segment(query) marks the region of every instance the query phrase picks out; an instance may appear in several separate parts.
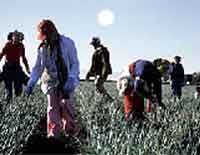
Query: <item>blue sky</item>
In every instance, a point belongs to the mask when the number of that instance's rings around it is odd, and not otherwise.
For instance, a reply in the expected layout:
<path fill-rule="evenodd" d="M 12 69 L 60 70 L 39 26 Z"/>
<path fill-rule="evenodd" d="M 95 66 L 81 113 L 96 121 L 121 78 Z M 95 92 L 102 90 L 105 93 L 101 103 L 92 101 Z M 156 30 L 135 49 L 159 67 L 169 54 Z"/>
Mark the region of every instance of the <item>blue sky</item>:
<path fill-rule="evenodd" d="M 176 55 L 181 55 L 183 58 L 183 64 L 187 73 L 191 73 L 196 71 L 200 71 L 200 8 L 200 0 L 112 0 L 103 0 L 99 1 L 95 0 L 41 0 L 30 1 L 26 0 L 2 0 L 0 7 L 1 12 L 0 17 L 0 48 L 2 49 L 6 41 L 7 33 L 16 29 L 25 33 L 25 39 L 24 43 L 26 47 L 26 54 L 32 68 L 35 61 L 36 55 L 36 50 L 39 43 L 36 39 L 36 26 L 41 19 L 46 18 L 53 20 L 61 34 L 64 34 L 72 38 L 76 44 L 80 61 L 80 67 L 83 72 L 89 68 L 91 62 L 92 48 L 88 45 L 93 35 L 97 35 L 101 38 L 103 43 L 110 50 L 112 67 L 114 72 L 120 72 L 124 65 L 139 58 L 152 60 L 154 58 L 159 57 L 172 58 Z M 113 11 L 115 15 L 115 19 L 114 24 L 107 27 L 103 27 L 97 23 L 97 14 L 104 9 L 109 9 Z"/>

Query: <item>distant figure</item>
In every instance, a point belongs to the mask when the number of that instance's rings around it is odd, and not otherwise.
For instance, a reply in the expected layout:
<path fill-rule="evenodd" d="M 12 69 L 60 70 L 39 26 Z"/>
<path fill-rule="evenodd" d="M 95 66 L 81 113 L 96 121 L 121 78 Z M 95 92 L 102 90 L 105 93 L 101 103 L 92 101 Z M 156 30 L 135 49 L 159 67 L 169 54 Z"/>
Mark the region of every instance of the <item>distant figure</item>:
<path fill-rule="evenodd" d="M 194 72 L 192 75 L 192 82 L 193 84 L 197 84 L 200 83 L 200 72 Z"/>
<path fill-rule="evenodd" d="M 137 60 L 125 68 L 117 83 L 117 87 L 119 91 L 119 93 L 124 95 L 124 104 L 125 118 L 128 120 L 131 114 L 136 117 L 140 118 L 144 118 L 143 111 L 144 113 L 144 98 L 148 99 L 153 103 L 157 102 L 159 106 L 163 107 L 165 110 L 165 106 L 162 102 L 162 98 L 161 79 L 161 74 L 160 72 L 152 62 L 145 60 Z"/>
<path fill-rule="evenodd" d="M 109 74 L 112 74 L 112 70 L 110 62 L 110 55 L 108 49 L 102 45 L 100 40 L 98 37 L 94 37 L 93 36 L 92 41 L 90 44 L 94 46 L 95 51 L 92 57 L 92 64 L 89 71 L 88 72 L 86 76 L 86 80 L 89 80 L 91 76 L 92 77 L 95 77 L 95 83 L 97 92 L 101 94 L 107 94 L 107 92 L 104 87 L 104 82 L 106 81 Z"/>
<path fill-rule="evenodd" d="M 30 73 L 28 62 L 25 55 L 25 50 L 24 46 L 22 42 L 24 38 L 24 37 L 23 33 L 17 31 L 17 30 L 13 32 L 10 32 L 7 37 L 8 41 L 0 54 L 0 61 L 4 55 L 6 59 L 3 67 L 3 71 L 1 74 L 1 78 L 4 82 L 5 83 L 6 95 L 6 99 L 9 103 L 13 95 L 12 94 L 13 83 L 14 83 L 15 95 L 17 96 L 21 95 L 23 87 L 23 84 L 27 82 L 28 78 L 26 74 L 23 71 L 21 66 L 20 65 L 20 59 L 21 57 L 25 67 L 28 74 Z"/>
<path fill-rule="evenodd" d="M 77 51 L 73 40 L 58 33 L 57 29 L 52 21 L 47 19 L 44 19 L 38 24 L 37 29 L 37 36 L 41 43 L 38 48 L 37 55 L 37 59 L 35 65 L 32 70 L 30 79 L 25 92 L 28 97 L 31 94 L 34 87 L 40 77 L 42 83 L 41 87 L 43 92 L 47 95 L 48 102 L 47 113 L 47 129 L 48 137 L 59 138 L 68 134 L 74 134 L 76 127 L 75 117 L 74 98 L 74 92 L 75 88 L 79 85 L 79 61 L 77 55 Z"/>
<path fill-rule="evenodd" d="M 200 97 L 200 85 L 197 85 L 196 88 L 196 92 L 195 90 L 194 97 L 195 99 L 199 99 Z"/>
<path fill-rule="evenodd" d="M 182 93 L 182 88 L 184 85 L 184 69 L 181 63 L 180 64 L 181 60 L 181 57 L 179 56 L 175 56 L 174 58 L 175 62 L 173 64 L 173 69 L 171 74 L 171 78 L 172 84 L 171 83 L 172 93 L 174 97 L 174 101 L 176 101 L 176 97 L 178 97 L 178 99 L 181 99 Z"/>

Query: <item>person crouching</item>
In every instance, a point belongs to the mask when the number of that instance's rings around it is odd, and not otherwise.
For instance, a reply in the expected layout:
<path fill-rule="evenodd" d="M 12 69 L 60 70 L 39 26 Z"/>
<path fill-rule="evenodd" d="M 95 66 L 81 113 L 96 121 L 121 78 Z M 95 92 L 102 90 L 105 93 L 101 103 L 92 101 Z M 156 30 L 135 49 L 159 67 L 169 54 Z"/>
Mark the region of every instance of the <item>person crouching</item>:
<path fill-rule="evenodd" d="M 117 90 L 118 88 L 120 94 L 125 96 L 124 97 L 124 107 L 125 117 L 128 121 L 131 114 L 134 118 L 135 117 L 143 119 L 144 117 L 144 98 L 150 99 L 148 100 L 153 103 L 158 102 L 158 106 L 160 106 L 165 109 L 165 105 L 162 103 L 161 98 L 161 77 L 160 73 L 157 69 L 150 61 L 144 60 L 138 60 L 127 66 L 119 79 L 117 83 Z"/>

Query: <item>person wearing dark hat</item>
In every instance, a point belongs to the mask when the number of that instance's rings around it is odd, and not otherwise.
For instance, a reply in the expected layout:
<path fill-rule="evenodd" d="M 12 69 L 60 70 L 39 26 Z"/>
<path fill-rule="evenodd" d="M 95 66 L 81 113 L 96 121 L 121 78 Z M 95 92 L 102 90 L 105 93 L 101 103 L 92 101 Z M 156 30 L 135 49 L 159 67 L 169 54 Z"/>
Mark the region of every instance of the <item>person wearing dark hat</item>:
<path fill-rule="evenodd" d="M 24 81 L 25 73 L 24 73 L 20 64 L 20 58 L 22 58 L 22 60 L 25 66 L 27 73 L 30 73 L 28 62 L 25 55 L 25 50 L 24 46 L 22 42 L 24 38 L 24 37 L 23 33 L 16 31 L 12 32 L 10 32 L 7 37 L 8 41 L 6 44 L 3 48 L 1 53 L 0 54 L 0 61 L 4 55 L 5 57 L 5 63 L 3 67 L 3 73 L 2 73 L 6 91 L 6 100 L 9 102 L 11 100 L 12 96 L 12 90 L 13 84 L 14 82 L 15 95 L 18 96 L 22 94 L 22 88 Z"/>
<path fill-rule="evenodd" d="M 174 101 L 176 101 L 176 97 L 178 97 L 178 99 L 181 99 L 182 93 L 182 88 L 184 85 L 184 70 L 183 65 L 179 62 L 181 62 L 181 57 L 179 56 L 175 56 L 174 58 L 175 62 L 173 64 L 173 69 L 171 75 L 171 82 L 172 80 L 171 86 L 172 90 L 172 94 L 174 97 Z"/>
<path fill-rule="evenodd" d="M 97 37 L 93 37 L 91 42 L 90 44 L 94 47 L 95 51 L 93 54 L 92 59 L 92 64 L 89 71 L 88 72 L 86 76 L 86 80 L 89 80 L 91 76 L 92 77 L 95 77 L 95 83 L 97 92 L 101 94 L 107 94 L 107 93 L 104 87 L 104 82 L 106 81 L 109 74 L 112 74 L 112 70 L 110 62 L 110 55 L 108 49 L 102 45 L 100 39 Z"/>

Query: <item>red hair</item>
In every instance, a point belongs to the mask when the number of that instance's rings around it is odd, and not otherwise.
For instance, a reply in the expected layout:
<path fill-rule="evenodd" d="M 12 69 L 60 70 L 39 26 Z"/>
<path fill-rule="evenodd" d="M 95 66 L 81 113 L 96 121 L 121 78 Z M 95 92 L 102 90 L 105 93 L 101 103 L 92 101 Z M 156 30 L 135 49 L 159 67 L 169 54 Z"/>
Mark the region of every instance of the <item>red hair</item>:
<path fill-rule="evenodd" d="M 45 35 L 48 42 L 49 41 L 51 44 L 52 42 L 53 41 L 54 41 L 58 39 L 58 33 L 57 29 L 52 21 L 47 19 L 43 19 L 38 25 L 37 28 L 40 33 L 41 31 L 41 34 Z"/>

